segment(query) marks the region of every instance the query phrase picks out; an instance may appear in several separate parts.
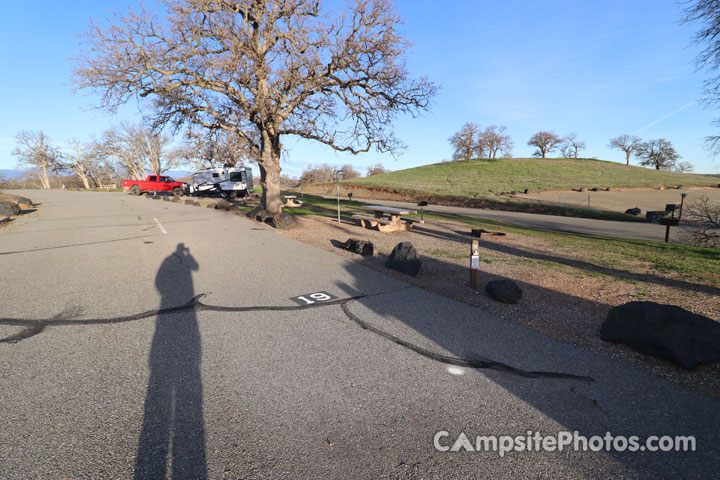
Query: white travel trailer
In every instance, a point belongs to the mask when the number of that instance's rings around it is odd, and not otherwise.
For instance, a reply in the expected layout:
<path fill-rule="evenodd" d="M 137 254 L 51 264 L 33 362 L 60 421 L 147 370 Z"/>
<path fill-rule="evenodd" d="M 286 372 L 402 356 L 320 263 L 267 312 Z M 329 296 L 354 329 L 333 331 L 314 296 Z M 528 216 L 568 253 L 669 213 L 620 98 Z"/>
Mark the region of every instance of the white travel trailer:
<path fill-rule="evenodd" d="M 211 195 L 218 195 L 231 198 L 252 196 L 253 190 L 252 169 L 248 167 L 240 167 L 226 166 L 221 168 L 212 168 L 200 170 L 194 173 L 190 190 L 191 194 L 200 196 Z"/>

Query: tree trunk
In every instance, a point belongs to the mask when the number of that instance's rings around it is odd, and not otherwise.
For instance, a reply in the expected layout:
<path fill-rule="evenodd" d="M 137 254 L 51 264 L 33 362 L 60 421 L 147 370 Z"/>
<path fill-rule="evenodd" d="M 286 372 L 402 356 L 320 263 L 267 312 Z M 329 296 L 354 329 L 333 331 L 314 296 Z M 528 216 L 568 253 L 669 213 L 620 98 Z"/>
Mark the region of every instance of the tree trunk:
<path fill-rule="evenodd" d="M 47 173 L 47 169 L 46 165 L 42 164 L 40 168 L 41 170 L 41 180 L 42 188 L 45 189 L 50 189 L 50 184 L 49 179 Z"/>
<path fill-rule="evenodd" d="M 87 175 L 78 173 L 76 172 L 82 181 L 85 189 L 90 189 L 90 187 Z"/>
<path fill-rule="evenodd" d="M 626 152 L 626 165 L 629 166 L 630 153 L 628 152 Z"/>
<path fill-rule="evenodd" d="M 261 176 L 261 185 L 263 189 L 261 200 L 261 205 L 269 214 L 274 215 L 278 214 L 282 212 L 282 202 L 280 196 L 280 145 L 279 138 L 274 138 L 266 131 L 262 132 L 261 151 L 261 157 L 258 163 Z"/>

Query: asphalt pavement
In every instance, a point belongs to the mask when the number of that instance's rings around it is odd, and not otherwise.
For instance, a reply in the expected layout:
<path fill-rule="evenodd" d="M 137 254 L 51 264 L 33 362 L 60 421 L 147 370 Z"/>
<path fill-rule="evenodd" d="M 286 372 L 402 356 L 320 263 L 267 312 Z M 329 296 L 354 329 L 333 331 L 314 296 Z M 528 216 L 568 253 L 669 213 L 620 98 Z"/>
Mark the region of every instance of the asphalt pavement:
<path fill-rule="evenodd" d="M 666 227 L 657 224 L 634 222 L 612 221 L 529 213 L 505 211 L 467 207 L 460 207 L 437 205 L 431 205 L 423 207 L 425 211 L 466 216 L 475 218 L 496 220 L 531 227 L 557 231 L 606 236 L 620 238 L 656 241 L 664 241 Z M 374 204 L 415 210 L 420 211 L 416 203 L 396 201 L 358 198 L 354 200 Z M 677 240 L 678 227 L 672 227 L 670 234 L 670 241 Z M 329 196 L 325 198 L 335 198 Z"/>
<path fill-rule="evenodd" d="M 34 191 L 23 194 L 42 204 L 38 210 L 0 231 L 0 478 L 526 478 L 710 478 L 720 467 L 719 401 L 624 364 L 553 339 L 464 304 L 419 289 L 325 251 L 295 241 L 270 228 L 226 212 L 115 193 Z M 482 452 L 447 449 L 464 433 L 474 447 L 477 436 L 555 435 L 566 431 L 589 437 L 596 435 L 652 436 L 694 436 L 695 452 L 551 451 Z"/>

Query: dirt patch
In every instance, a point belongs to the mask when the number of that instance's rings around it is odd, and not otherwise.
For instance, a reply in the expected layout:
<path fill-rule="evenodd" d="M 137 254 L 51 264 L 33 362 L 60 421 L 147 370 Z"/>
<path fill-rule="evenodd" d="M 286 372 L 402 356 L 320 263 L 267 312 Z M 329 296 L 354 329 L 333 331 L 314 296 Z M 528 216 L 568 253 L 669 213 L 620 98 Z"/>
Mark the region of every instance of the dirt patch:
<path fill-rule="evenodd" d="M 720 365 L 698 367 L 696 371 L 688 371 L 664 361 L 635 352 L 621 345 L 604 342 L 599 338 L 599 329 L 611 307 L 635 300 L 646 300 L 677 305 L 717 320 L 720 313 L 720 296 L 714 286 L 693 284 L 667 274 L 660 274 L 639 263 L 632 266 L 632 275 L 608 274 L 608 269 L 584 261 L 582 252 L 567 252 L 538 238 L 520 235 L 482 238 L 481 243 L 481 269 L 478 292 L 469 288 L 469 274 L 470 228 L 462 223 L 450 221 L 429 221 L 408 232 L 383 233 L 362 228 L 346 221 L 339 224 L 335 220 L 317 216 L 298 217 L 298 228 L 284 234 L 403 280 L 416 286 L 491 312 L 503 318 L 575 345 L 645 369 L 677 383 L 720 398 Z M 415 279 L 384 268 L 384 260 L 396 244 L 403 241 L 412 242 L 423 259 L 422 269 Z M 487 296 L 483 289 L 488 280 L 512 279 L 523 288 L 523 298 L 515 305 L 498 303 Z M 351 237 L 373 242 L 378 253 L 375 257 L 363 257 L 332 246 L 331 240 L 344 241 Z"/>

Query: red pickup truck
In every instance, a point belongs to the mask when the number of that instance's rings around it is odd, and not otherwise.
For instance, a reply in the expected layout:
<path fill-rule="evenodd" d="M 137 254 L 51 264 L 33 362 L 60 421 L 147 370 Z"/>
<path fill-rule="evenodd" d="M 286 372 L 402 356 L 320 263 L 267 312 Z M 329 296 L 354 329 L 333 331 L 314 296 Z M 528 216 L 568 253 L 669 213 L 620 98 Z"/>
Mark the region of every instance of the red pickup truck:
<path fill-rule="evenodd" d="M 171 192 L 176 196 L 181 196 L 187 191 L 187 186 L 185 183 L 176 181 L 170 177 L 166 176 L 150 175 L 145 181 L 137 180 L 123 180 L 122 185 L 123 189 L 134 195 L 140 195 L 145 192 L 161 192 L 166 191 Z"/>

